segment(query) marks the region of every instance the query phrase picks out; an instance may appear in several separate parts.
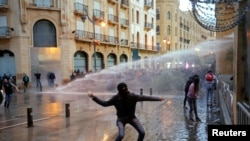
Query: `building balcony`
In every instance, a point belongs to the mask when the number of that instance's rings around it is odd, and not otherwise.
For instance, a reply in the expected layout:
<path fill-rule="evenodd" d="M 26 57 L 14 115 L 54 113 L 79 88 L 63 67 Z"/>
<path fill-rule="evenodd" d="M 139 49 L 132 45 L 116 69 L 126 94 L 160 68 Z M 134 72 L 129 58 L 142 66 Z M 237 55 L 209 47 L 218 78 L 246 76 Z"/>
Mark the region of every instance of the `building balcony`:
<path fill-rule="evenodd" d="M 98 9 L 93 9 L 93 20 L 96 20 L 103 21 L 104 19 L 105 12 Z"/>
<path fill-rule="evenodd" d="M 126 39 L 121 39 L 120 44 L 122 46 L 128 46 L 128 40 Z"/>
<path fill-rule="evenodd" d="M 143 50 L 147 51 L 145 50 L 156 51 L 156 47 L 150 45 L 138 43 L 136 42 L 131 42 L 131 48 L 136 49 Z"/>
<path fill-rule="evenodd" d="M 80 30 L 77 30 L 73 31 L 73 32 L 75 36 L 75 40 L 80 41 L 89 42 L 93 42 L 94 38 L 94 34 L 95 33 L 86 31 Z M 99 42 L 103 44 L 117 45 L 119 44 L 118 39 L 117 37 L 107 35 L 96 33 L 95 34 L 95 40 L 101 41 Z"/>
<path fill-rule="evenodd" d="M 14 29 L 10 27 L 0 26 L 0 39 L 6 39 L 7 37 L 7 39 L 11 38 L 11 31 L 14 31 Z"/>
<path fill-rule="evenodd" d="M 153 4 L 152 1 L 149 1 L 145 0 L 144 3 L 144 7 L 147 11 L 148 10 L 151 8 L 153 8 Z"/>
<path fill-rule="evenodd" d="M 127 28 L 129 27 L 129 20 L 122 18 L 121 17 L 120 22 L 122 27 Z"/>
<path fill-rule="evenodd" d="M 144 26 L 145 31 L 146 30 L 150 30 L 153 29 L 153 24 L 151 23 L 146 23 L 145 21 Z"/>
<path fill-rule="evenodd" d="M 80 3 L 75 3 L 75 8 L 74 12 L 76 15 L 80 15 L 80 16 L 88 14 L 85 12 L 88 11 L 88 6 L 86 5 L 84 5 Z"/>
<path fill-rule="evenodd" d="M 121 8 L 128 9 L 129 7 L 129 1 L 127 0 L 121 0 Z"/>
<path fill-rule="evenodd" d="M 109 3 L 116 4 L 118 3 L 118 0 L 107 0 Z"/>
<path fill-rule="evenodd" d="M 9 8 L 8 4 L 8 0 L 0 0 L 0 11 L 5 11 Z"/>
<path fill-rule="evenodd" d="M 131 42 L 130 46 L 131 46 L 132 49 L 138 49 L 142 51 L 152 51 L 157 52 L 158 51 L 156 47 L 157 46 L 155 46 L 144 44 L 139 43 L 135 42 Z"/>
<path fill-rule="evenodd" d="M 113 24 L 118 24 L 118 17 L 114 15 L 110 14 L 108 14 L 108 23 Z"/>

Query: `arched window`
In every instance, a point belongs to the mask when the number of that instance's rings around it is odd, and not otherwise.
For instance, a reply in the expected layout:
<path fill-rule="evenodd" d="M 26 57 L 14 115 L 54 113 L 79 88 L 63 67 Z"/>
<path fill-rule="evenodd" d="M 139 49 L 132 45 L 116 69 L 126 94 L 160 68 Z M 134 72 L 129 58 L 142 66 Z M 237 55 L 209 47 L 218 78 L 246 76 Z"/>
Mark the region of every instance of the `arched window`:
<path fill-rule="evenodd" d="M 140 14 L 139 16 L 139 11 L 136 11 L 136 23 L 139 24 Z"/>
<path fill-rule="evenodd" d="M 82 51 L 77 51 L 74 55 L 74 70 L 79 70 L 81 72 L 86 73 L 88 70 L 88 62 L 87 57 L 88 59 L 87 53 Z"/>
<path fill-rule="evenodd" d="M 126 63 L 128 60 L 127 56 L 124 54 L 123 53 L 120 57 L 120 63 Z"/>
<path fill-rule="evenodd" d="M 159 9 L 156 9 L 156 20 L 160 20 L 160 14 Z"/>
<path fill-rule="evenodd" d="M 170 12 L 169 10 L 167 13 L 167 18 L 169 21 L 171 17 Z"/>
<path fill-rule="evenodd" d="M 168 35 L 170 35 L 170 25 L 168 25 L 167 32 Z"/>
<path fill-rule="evenodd" d="M 116 55 L 112 53 L 110 54 L 109 54 L 107 58 L 108 64 L 107 63 L 108 67 L 107 65 L 108 68 L 111 67 L 115 66 L 116 64 L 117 59 L 116 61 Z"/>
<path fill-rule="evenodd" d="M 160 26 L 158 24 L 156 27 L 156 32 L 158 36 L 160 33 Z"/>
<path fill-rule="evenodd" d="M 54 24 L 47 20 L 41 20 L 36 22 L 33 28 L 33 39 L 34 47 L 55 47 L 57 46 L 56 41 L 56 30 Z"/>

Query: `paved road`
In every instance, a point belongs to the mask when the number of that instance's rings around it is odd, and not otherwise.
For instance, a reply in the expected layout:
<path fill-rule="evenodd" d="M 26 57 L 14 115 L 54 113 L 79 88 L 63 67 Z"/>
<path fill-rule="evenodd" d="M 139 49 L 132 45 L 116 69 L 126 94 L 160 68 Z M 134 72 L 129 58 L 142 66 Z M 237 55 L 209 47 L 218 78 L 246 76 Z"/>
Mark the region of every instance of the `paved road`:
<path fill-rule="evenodd" d="M 117 131 L 115 123 L 116 118 L 115 113 L 115 109 L 112 107 L 101 107 L 95 103 L 84 94 L 40 93 L 34 92 L 23 94 L 25 93 L 16 94 L 14 97 L 9 109 L 5 109 L 2 104 L 0 107 L 0 140 L 3 141 L 71 141 L 113 141 L 116 135 Z M 164 96 L 165 100 L 161 102 L 143 102 L 137 104 L 137 115 L 144 127 L 146 132 L 145 141 L 207 141 L 207 124 L 215 124 L 214 122 L 217 118 L 216 116 L 212 117 L 207 111 L 207 107 L 205 101 L 205 94 L 201 95 L 198 101 L 198 112 L 203 122 L 190 122 L 188 119 L 188 110 L 183 110 L 183 93 L 178 94 L 168 95 L 156 95 L 159 96 Z M 136 131 L 130 125 L 126 126 L 126 131 L 124 141 L 136 141 L 137 137 Z M 32 108 L 33 127 L 28 127 L 27 120 L 27 108 Z M 65 117 L 65 105 L 70 103 L 70 117 Z M 99 95 L 106 100 L 110 95 Z"/>

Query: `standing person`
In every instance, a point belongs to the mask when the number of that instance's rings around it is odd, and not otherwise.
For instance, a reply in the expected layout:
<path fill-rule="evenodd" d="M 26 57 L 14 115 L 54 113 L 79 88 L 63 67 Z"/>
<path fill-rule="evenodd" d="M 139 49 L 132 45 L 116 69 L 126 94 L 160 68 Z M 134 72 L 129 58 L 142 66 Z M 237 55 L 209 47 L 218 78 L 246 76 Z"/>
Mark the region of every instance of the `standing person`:
<path fill-rule="evenodd" d="M 42 87 L 40 79 L 41 77 L 41 73 L 38 72 L 34 74 L 36 78 L 37 89 L 38 88 L 40 88 L 40 92 L 42 89 Z"/>
<path fill-rule="evenodd" d="M 198 115 L 197 110 L 197 100 L 199 89 L 199 77 L 198 75 L 194 75 L 193 78 L 193 82 L 190 84 L 187 96 L 188 98 L 189 108 L 190 106 L 189 115 L 189 119 L 192 121 L 194 121 L 193 114 L 195 115 L 195 120 L 197 121 L 201 121 Z"/>
<path fill-rule="evenodd" d="M 214 100 L 214 98 L 213 100 L 214 96 L 214 90 L 216 90 L 217 86 L 217 81 L 218 81 L 216 76 L 213 73 L 213 71 L 209 70 L 205 76 L 205 83 L 204 81 L 205 87 L 207 98 L 207 106 L 211 106 L 212 108 Z"/>
<path fill-rule="evenodd" d="M 118 92 L 119 93 L 115 95 L 108 100 L 106 101 L 102 100 L 95 96 L 91 93 L 89 93 L 89 97 L 90 97 L 97 103 L 101 105 L 106 107 L 109 106 L 113 106 L 115 107 L 117 112 L 116 111 L 117 119 L 116 124 L 119 130 L 118 135 L 115 140 L 116 141 L 120 141 L 124 138 L 125 132 L 125 125 L 128 124 L 132 125 L 137 131 L 139 133 L 137 141 L 143 141 L 145 134 L 144 128 L 135 114 L 136 107 L 136 103 L 140 101 L 161 101 L 165 99 L 156 97 L 149 96 L 145 96 L 132 93 L 129 92 L 126 84 L 124 83 L 119 83 L 117 86 Z"/>
<path fill-rule="evenodd" d="M 50 72 L 49 76 L 50 86 L 50 87 L 54 87 L 54 81 L 56 77 L 55 76 L 54 72 Z"/>
<path fill-rule="evenodd" d="M 3 82 L 1 75 L 0 78 L 0 106 L 2 103 L 4 98 L 3 95 L 2 84 L 2 80 Z"/>
<path fill-rule="evenodd" d="M 16 85 L 15 85 L 8 80 L 9 79 L 4 78 L 3 83 L 3 91 L 5 94 L 5 98 L 4 107 L 9 108 L 10 103 L 14 92 L 13 89 L 14 86 L 17 92 L 19 91 Z"/>
<path fill-rule="evenodd" d="M 189 92 L 189 87 L 190 85 L 193 81 L 193 76 L 190 76 L 185 85 L 185 87 L 184 91 L 185 95 L 184 99 L 183 108 L 187 109 L 186 105 L 188 90 Z"/>
<path fill-rule="evenodd" d="M 26 90 L 28 87 L 29 82 L 29 78 L 26 73 L 24 73 L 23 80 L 24 88 L 24 92 L 26 92 Z"/>

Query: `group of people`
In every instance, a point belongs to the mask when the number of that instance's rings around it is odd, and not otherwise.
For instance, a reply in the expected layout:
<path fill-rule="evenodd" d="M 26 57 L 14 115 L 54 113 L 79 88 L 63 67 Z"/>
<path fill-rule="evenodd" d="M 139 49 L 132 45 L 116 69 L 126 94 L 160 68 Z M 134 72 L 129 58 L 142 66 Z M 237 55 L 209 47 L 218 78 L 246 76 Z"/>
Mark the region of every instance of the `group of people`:
<path fill-rule="evenodd" d="M 7 75 L 4 75 L 4 77 L 1 77 L 0 84 L 0 106 L 4 100 L 4 107 L 9 108 L 11 100 L 16 90 L 17 93 L 19 90 L 19 89 L 13 81 L 11 77 L 7 77 Z M 24 74 L 22 78 L 23 84 L 23 89 L 25 93 L 27 88 L 28 88 L 30 80 L 29 76 L 25 73 Z M 50 87 L 54 87 L 54 83 L 55 75 L 53 72 L 49 72 L 48 74 L 49 84 Z M 33 75 L 37 78 L 36 79 L 37 88 L 42 87 L 40 79 L 41 78 L 41 74 L 38 72 Z M 5 96 L 5 101 L 4 99 Z"/>
<path fill-rule="evenodd" d="M 55 87 L 55 82 L 56 76 L 54 72 L 51 71 L 47 73 L 48 86 L 52 88 Z M 36 72 L 34 75 L 36 79 L 36 85 L 39 90 L 40 88 L 40 92 L 42 90 L 41 75 L 41 73 L 40 72 Z"/>
<path fill-rule="evenodd" d="M 138 141 L 143 141 L 145 135 L 145 131 L 141 123 L 135 114 L 136 107 L 136 103 L 142 101 L 162 101 L 165 99 L 162 97 L 148 96 L 136 94 L 129 91 L 126 83 L 122 82 L 117 85 L 118 93 L 110 98 L 109 100 L 103 100 L 94 95 L 91 91 L 88 95 L 94 101 L 99 104 L 106 107 L 109 106 L 114 106 L 116 110 L 117 119 L 116 121 L 116 125 L 118 129 L 118 134 L 115 141 L 120 141 L 124 138 L 125 134 L 125 128 L 126 124 L 129 124 L 135 128 L 138 133 Z M 185 96 L 183 105 L 186 109 L 186 101 L 189 105 L 189 119 L 192 121 L 201 121 L 198 115 L 197 110 L 197 99 L 199 94 L 200 84 L 200 75 L 194 75 L 189 77 L 189 79 L 186 83 L 185 90 Z M 205 77 L 205 83 L 207 98 L 207 106 L 212 106 L 213 102 L 213 92 L 216 88 L 217 84 L 217 78 L 212 71 L 208 71 Z M 6 95 L 4 106 L 7 108 L 9 107 L 10 101 L 13 94 L 13 86 L 18 90 L 18 88 L 6 79 L 4 79 L 3 84 L 3 88 Z M 39 73 L 34 74 L 39 81 L 37 83 L 41 83 L 40 80 L 41 74 Z M 24 74 L 23 81 L 26 80 L 25 77 L 28 75 Z M 23 83 L 27 86 L 28 82 Z"/>
<path fill-rule="evenodd" d="M 10 105 L 12 98 L 15 92 L 19 92 L 19 89 L 15 83 L 13 83 L 13 79 L 10 77 L 4 77 L 1 79 L 0 88 L 0 106 L 4 100 L 4 107 L 8 109 Z M 29 81 L 29 77 L 24 73 L 23 79 L 24 91 L 25 93 L 25 91 L 28 86 Z M 5 101 L 4 99 L 5 96 Z M 6 76 L 5 74 L 4 76 Z"/>
<path fill-rule="evenodd" d="M 184 92 L 185 94 L 183 106 L 186 110 L 187 109 L 186 105 L 187 101 L 189 105 L 189 119 L 192 121 L 201 121 L 198 115 L 197 110 L 197 99 L 198 97 L 201 84 L 200 83 L 200 79 L 199 75 L 198 75 L 194 74 L 196 75 L 190 76 L 185 85 Z M 209 70 L 204 77 L 204 87 L 206 94 L 207 106 L 213 106 L 214 98 L 214 90 L 216 90 L 217 86 L 218 80 L 216 76 L 213 72 L 214 71 Z M 193 117 L 194 115 L 195 117 L 195 118 Z"/>
<path fill-rule="evenodd" d="M 116 125 L 118 129 L 118 134 L 115 140 L 116 141 L 120 141 L 124 138 L 125 132 L 125 124 L 129 124 L 135 128 L 138 133 L 138 141 L 143 141 L 145 134 L 144 128 L 143 127 L 139 120 L 135 115 L 136 103 L 140 101 L 161 101 L 165 99 L 162 97 L 157 97 L 140 95 L 129 92 L 126 83 L 121 82 L 117 86 L 118 93 L 110 98 L 109 100 L 103 100 L 94 95 L 91 91 L 88 95 L 92 100 L 101 105 L 106 107 L 109 106 L 114 106 L 116 110 L 117 119 L 116 121 Z M 183 106 L 186 110 L 186 104 L 188 101 L 189 107 L 189 120 L 194 121 L 201 121 L 201 120 L 198 115 L 197 110 L 197 99 L 199 94 L 200 86 L 200 76 L 196 74 L 194 75 L 189 77 L 189 79 L 186 83 L 184 91 L 185 92 L 185 96 Z M 210 69 L 207 73 L 204 80 L 205 80 L 204 84 L 206 88 L 207 100 L 207 106 L 211 106 L 212 108 L 213 102 L 214 92 L 213 92 L 216 88 L 218 82 L 217 78 Z"/>

